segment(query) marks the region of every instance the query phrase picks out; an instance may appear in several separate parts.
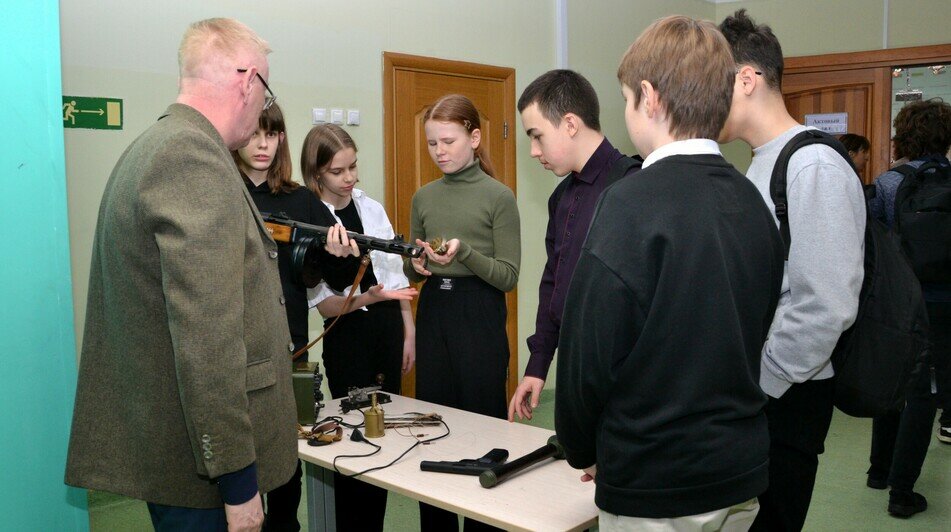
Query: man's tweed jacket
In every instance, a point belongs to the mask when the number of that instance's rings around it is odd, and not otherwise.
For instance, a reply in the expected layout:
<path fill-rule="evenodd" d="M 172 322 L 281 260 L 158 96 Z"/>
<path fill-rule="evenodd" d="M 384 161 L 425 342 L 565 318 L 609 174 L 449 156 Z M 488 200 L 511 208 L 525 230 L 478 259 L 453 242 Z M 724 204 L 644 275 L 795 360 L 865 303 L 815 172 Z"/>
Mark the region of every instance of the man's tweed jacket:
<path fill-rule="evenodd" d="M 295 410 L 291 380 L 290 341 L 278 271 L 276 244 L 269 236 L 222 138 L 207 119 L 191 107 L 173 103 L 159 121 L 138 137 L 120 158 L 106 186 L 99 213 L 91 266 L 84 336 L 66 472 L 67 484 L 117 493 L 158 504 L 202 508 L 222 506 L 215 478 L 257 462 L 259 489 L 266 492 L 287 482 L 296 468 Z"/>

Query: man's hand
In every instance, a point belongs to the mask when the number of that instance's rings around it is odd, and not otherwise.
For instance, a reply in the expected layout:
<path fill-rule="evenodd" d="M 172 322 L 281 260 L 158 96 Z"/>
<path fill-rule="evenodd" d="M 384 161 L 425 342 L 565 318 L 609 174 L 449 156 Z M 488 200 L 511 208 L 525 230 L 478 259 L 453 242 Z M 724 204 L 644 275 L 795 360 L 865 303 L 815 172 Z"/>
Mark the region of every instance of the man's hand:
<path fill-rule="evenodd" d="M 224 505 L 225 513 L 229 532 L 256 532 L 261 530 L 264 520 L 264 513 L 260 494 L 257 494 L 246 502 L 238 505 Z"/>
<path fill-rule="evenodd" d="M 516 412 L 520 419 L 532 419 L 532 415 L 533 409 L 538 407 L 540 395 L 545 383 L 545 381 L 536 377 L 525 376 L 515 391 L 509 405 L 508 414 L 508 421 L 513 422 Z"/>
<path fill-rule="evenodd" d="M 360 251 L 355 241 L 350 240 L 346 230 L 343 225 L 338 223 L 328 229 L 327 238 L 327 242 L 325 246 L 325 250 L 332 255 L 339 257 L 346 257 L 351 255 L 356 256 L 360 256 Z"/>
<path fill-rule="evenodd" d="M 595 479 L 597 472 L 597 468 L 596 464 L 589 467 L 583 469 L 584 474 L 580 478 L 582 482 L 587 482 L 592 481 Z"/>

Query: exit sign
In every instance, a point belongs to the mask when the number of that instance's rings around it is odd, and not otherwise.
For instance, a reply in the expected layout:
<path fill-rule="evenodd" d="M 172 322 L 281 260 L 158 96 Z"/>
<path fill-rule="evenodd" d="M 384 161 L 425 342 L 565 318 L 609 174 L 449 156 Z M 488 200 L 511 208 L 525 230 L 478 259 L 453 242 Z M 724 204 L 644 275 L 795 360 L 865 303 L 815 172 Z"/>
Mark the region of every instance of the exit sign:
<path fill-rule="evenodd" d="M 62 111 L 64 128 L 75 128 L 121 130 L 123 119 L 122 99 L 112 98 L 86 97 L 67 96 L 64 95 Z"/>

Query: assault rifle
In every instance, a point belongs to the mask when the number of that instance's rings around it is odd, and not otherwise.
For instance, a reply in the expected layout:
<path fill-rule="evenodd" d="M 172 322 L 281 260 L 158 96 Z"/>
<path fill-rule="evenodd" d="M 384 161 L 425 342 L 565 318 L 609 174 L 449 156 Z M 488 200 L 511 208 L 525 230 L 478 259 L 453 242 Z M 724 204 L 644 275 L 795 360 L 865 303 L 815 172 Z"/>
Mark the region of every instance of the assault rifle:
<path fill-rule="evenodd" d="M 326 244 L 328 227 L 308 224 L 289 219 L 284 213 L 276 214 L 262 212 L 261 214 L 267 228 L 276 242 L 294 244 L 304 244 L 308 247 L 315 244 L 321 246 Z M 348 231 L 348 237 L 356 242 L 361 251 L 377 250 L 387 253 L 397 254 L 405 257 L 418 258 L 424 251 L 422 247 L 405 242 L 400 234 L 392 239 L 384 239 Z M 298 255 L 296 249 L 294 255 Z"/>

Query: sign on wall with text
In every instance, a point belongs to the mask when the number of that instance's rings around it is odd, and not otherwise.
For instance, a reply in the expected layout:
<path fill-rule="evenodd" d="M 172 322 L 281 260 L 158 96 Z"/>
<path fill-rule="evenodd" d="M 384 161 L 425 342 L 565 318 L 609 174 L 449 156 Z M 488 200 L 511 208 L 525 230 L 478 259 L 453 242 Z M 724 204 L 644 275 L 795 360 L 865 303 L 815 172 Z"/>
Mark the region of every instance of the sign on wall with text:
<path fill-rule="evenodd" d="M 848 132 L 848 113 L 843 112 L 839 113 L 805 114 L 805 125 L 814 127 L 824 132 L 835 135 L 844 134 Z"/>

